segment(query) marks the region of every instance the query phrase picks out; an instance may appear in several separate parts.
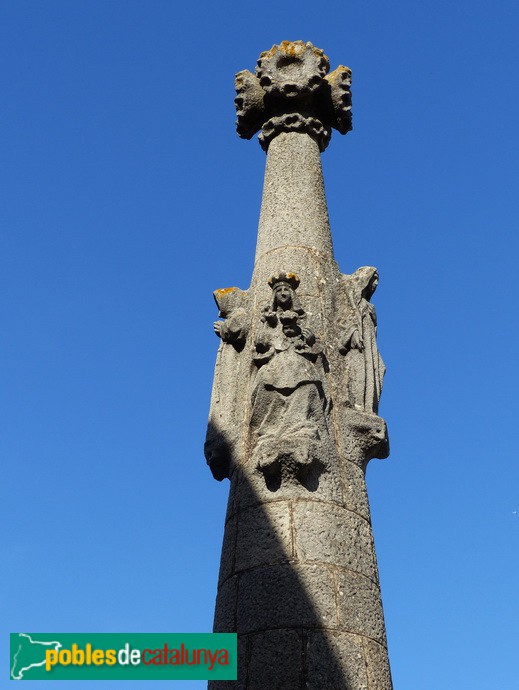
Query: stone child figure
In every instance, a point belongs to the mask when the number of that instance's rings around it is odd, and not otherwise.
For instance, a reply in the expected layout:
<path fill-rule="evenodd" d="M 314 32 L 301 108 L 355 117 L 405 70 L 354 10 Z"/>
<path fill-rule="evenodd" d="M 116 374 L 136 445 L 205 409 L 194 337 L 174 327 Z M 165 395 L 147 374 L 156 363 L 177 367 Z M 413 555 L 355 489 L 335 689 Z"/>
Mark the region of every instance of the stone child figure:
<path fill-rule="evenodd" d="M 341 322 L 342 329 L 340 352 L 345 354 L 348 362 L 348 401 L 350 406 L 356 409 L 377 414 L 385 370 L 385 366 L 379 353 L 376 340 L 377 322 L 375 307 L 370 302 L 378 284 L 379 275 L 375 267 L 363 266 L 350 276 L 344 276 L 346 282 L 347 318 Z"/>
<path fill-rule="evenodd" d="M 271 277 L 268 282 L 273 292 L 272 302 L 263 309 L 253 348 L 253 360 L 258 369 L 253 388 L 251 426 L 258 465 L 265 473 L 273 473 L 289 466 L 293 474 L 299 474 L 316 459 L 316 445 L 328 432 L 326 416 L 328 407 L 322 362 L 322 349 L 306 322 L 306 314 L 300 304 L 295 292 L 299 284 L 299 277 L 290 273 L 281 273 Z"/>

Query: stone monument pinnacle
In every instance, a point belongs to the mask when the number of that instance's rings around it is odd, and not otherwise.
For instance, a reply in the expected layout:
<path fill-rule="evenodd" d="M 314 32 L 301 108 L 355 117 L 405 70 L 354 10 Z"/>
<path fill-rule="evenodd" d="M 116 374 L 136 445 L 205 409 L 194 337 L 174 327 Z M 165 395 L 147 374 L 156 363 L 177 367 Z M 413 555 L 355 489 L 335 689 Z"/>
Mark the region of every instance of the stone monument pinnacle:
<path fill-rule="evenodd" d="M 345 135 L 351 128 L 350 70 L 342 65 L 329 74 L 328 57 L 311 43 L 285 41 L 260 55 L 255 74 L 246 70 L 236 74 L 237 131 L 248 140 L 257 132 L 267 159 L 254 269 L 250 289 L 227 288 L 214 291 L 221 318 L 213 327 L 221 341 L 217 356 L 205 454 L 215 479 L 231 479 L 222 553 L 214 631 L 239 633 L 238 682 L 211 681 L 209 688 L 278 689 L 388 690 L 392 688 L 365 476 L 369 459 L 387 457 L 389 450 L 386 425 L 377 412 L 385 368 L 376 344 L 376 312 L 371 300 L 378 283 L 377 269 L 365 265 L 351 274 L 341 274 L 334 258 L 320 159 L 334 129 Z"/>

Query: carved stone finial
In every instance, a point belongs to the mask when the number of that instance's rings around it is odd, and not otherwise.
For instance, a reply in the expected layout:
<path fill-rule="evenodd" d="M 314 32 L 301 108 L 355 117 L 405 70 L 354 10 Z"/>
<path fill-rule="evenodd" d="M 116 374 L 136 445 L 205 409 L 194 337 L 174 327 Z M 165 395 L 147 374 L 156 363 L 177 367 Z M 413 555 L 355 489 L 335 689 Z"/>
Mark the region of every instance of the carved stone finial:
<path fill-rule="evenodd" d="M 324 77 L 329 72 L 329 62 L 327 57 L 321 49 L 314 47 L 312 43 L 282 41 L 280 45 L 275 45 L 268 51 L 262 52 L 257 62 L 256 73 L 260 85 L 269 96 L 277 98 L 297 99 L 311 96 L 320 86 Z"/>
<path fill-rule="evenodd" d="M 235 101 L 237 113 L 237 131 L 240 137 L 250 139 L 260 128 L 259 142 L 266 151 L 271 140 L 281 132 L 305 132 L 316 140 L 321 151 L 325 151 L 333 127 L 343 134 L 351 130 L 351 70 L 342 65 L 328 75 L 329 61 L 324 52 L 309 42 L 297 41 L 284 41 L 259 56 L 255 75 L 247 69 L 238 73 L 235 82 L 237 94 Z"/>

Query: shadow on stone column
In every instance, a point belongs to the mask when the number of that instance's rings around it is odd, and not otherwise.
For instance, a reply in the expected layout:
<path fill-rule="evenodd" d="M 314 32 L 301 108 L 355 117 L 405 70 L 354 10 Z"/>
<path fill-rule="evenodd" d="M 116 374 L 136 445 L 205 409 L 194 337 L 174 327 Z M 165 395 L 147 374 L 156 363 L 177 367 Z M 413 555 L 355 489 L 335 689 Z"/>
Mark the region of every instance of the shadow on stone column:
<path fill-rule="evenodd" d="M 209 690 L 245 689 L 250 690 L 296 690 L 303 688 L 318 690 L 388 690 L 392 688 L 378 578 L 369 519 L 345 506 L 342 499 L 321 500 L 302 485 L 298 490 L 268 492 L 263 474 L 248 460 L 238 466 L 235 462 L 232 443 L 214 425 L 210 425 L 206 445 L 208 462 L 217 480 L 228 476 L 231 482 L 222 552 L 214 627 L 214 632 L 238 632 L 238 681 L 209 681 Z M 356 479 L 364 483 L 364 473 L 360 470 Z"/>

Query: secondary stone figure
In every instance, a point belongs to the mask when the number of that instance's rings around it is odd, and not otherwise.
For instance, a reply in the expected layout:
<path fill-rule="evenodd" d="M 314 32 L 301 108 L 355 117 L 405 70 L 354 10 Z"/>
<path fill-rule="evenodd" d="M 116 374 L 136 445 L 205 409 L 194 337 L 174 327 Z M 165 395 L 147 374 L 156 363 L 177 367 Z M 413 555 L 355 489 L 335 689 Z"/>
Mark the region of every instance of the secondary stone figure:
<path fill-rule="evenodd" d="M 377 412 L 385 368 L 376 344 L 376 313 L 371 301 L 379 280 L 377 270 L 366 266 L 343 276 L 334 259 L 320 160 L 333 129 L 345 134 L 351 127 L 350 70 L 342 65 L 330 74 L 328 57 L 310 43 L 285 41 L 260 55 L 255 73 L 242 71 L 236 77 L 239 136 L 250 139 L 258 130 L 261 147 L 268 153 L 253 275 L 249 289 L 227 288 L 214 292 L 221 319 L 214 327 L 219 341 L 205 450 L 207 461 L 215 478 L 231 480 L 214 623 L 215 632 L 238 632 L 238 682 L 210 681 L 210 690 L 239 689 L 390 690 L 392 686 L 365 476 L 369 459 L 387 457 L 389 450 L 386 425 Z"/>
<path fill-rule="evenodd" d="M 241 291 L 235 288 L 222 289 L 215 292 L 215 299 L 219 307 L 220 315 L 225 318 L 225 321 L 216 321 L 214 324 L 214 332 L 221 338 L 223 342 L 232 344 L 238 349 L 242 348 L 245 343 L 249 327 L 249 317 L 246 310 L 241 304 L 241 299 L 242 295 Z"/>
<path fill-rule="evenodd" d="M 378 271 L 373 267 L 366 266 L 360 268 L 350 276 L 344 276 L 344 280 L 349 309 L 348 317 L 340 322 L 343 329 L 341 351 L 346 355 L 348 362 L 348 380 L 349 402 L 356 409 L 377 413 L 385 370 L 385 366 L 379 353 L 376 340 L 377 324 L 375 307 L 370 302 L 378 284 Z"/>

